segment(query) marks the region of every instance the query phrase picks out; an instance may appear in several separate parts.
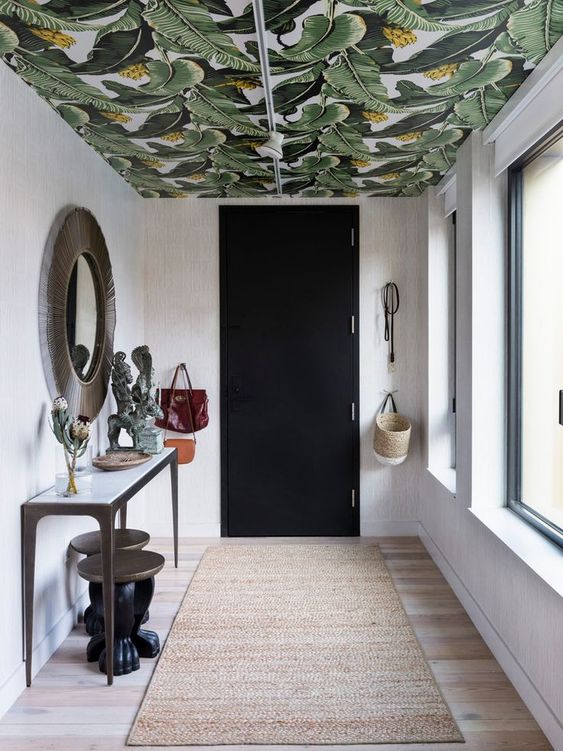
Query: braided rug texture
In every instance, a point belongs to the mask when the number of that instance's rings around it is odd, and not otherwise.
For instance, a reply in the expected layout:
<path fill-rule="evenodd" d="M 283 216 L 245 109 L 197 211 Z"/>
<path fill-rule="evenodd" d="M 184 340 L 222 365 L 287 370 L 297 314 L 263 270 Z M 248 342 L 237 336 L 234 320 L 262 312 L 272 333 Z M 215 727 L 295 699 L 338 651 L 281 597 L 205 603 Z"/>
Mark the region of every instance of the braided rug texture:
<path fill-rule="evenodd" d="M 156 746 L 262 744 L 360 744 L 464 741 L 441 696 L 406 615 L 377 546 L 356 544 L 279 545 L 236 545 L 208 548 L 190 584 L 128 739 L 128 745 Z"/>

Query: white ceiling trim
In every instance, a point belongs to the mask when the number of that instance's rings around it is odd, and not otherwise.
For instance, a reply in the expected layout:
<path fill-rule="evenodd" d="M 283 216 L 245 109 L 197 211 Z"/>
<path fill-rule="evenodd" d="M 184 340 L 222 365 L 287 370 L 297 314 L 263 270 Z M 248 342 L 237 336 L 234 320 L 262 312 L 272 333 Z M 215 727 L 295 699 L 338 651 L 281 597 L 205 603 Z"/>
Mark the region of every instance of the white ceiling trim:
<path fill-rule="evenodd" d="M 530 74 L 491 122 L 483 131 L 483 144 L 489 144 L 495 142 L 520 115 L 526 110 L 558 73 L 563 70 L 563 38 L 562 36 Z"/>

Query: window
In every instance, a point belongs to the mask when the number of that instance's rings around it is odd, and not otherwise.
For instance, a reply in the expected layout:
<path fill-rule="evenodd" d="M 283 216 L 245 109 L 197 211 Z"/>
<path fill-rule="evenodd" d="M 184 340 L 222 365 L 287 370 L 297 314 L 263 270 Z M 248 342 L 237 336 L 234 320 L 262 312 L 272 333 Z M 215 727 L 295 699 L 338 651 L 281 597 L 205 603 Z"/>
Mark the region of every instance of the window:
<path fill-rule="evenodd" d="M 449 400 L 448 404 L 449 414 L 450 458 L 450 467 L 456 469 L 456 344 L 457 340 L 456 335 L 457 308 L 456 301 L 456 278 L 457 274 L 456 239 L 456 211 L 451 214 L 448 251 L 448 368 Z"/>
<path fill-rule="evenodd" d="M 437 211 L 429 229 L 429 291 L 428 305 L 429 327 L 428 432 L 428 468 L 449 490 L 455 493 L 455 472 L 456 434 L 455 411 L 456 351 L 456 235 L 455 212 L 445 217 Z"/>
<path fill-rule="evenodd" d="M 554 541 L 563 546 L 563 419 L 559 412 L 560 392 L 563 388 L 563 209 L 563 128 L 560 128 L 527 155 L 510 172 L 511 217 L 510 226 L 510 316 L 508 462 L 508 505 Z"/>

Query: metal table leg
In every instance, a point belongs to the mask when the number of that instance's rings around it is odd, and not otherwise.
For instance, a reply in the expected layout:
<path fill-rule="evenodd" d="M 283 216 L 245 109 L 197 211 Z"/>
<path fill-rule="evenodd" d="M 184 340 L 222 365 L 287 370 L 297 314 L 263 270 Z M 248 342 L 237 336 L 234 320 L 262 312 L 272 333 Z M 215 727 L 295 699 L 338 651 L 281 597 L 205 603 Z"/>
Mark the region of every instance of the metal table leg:
<path fill-rule="evenodd" d="M 178 462 L 177 451 L 174 451 L 173 457 L 170 463 L 171 481 L 171 490 L 172 508 L 173 526 L 174 548 L 174 562 L 175 568 L 178 568 Z"/>
<path fill-rule="evenodd" d="M 119 512 L 119 518 L 120 528 L 122 529 L 126 529 L 127 521 L 127 503 L 124 503 Z"/>
<path fill-rule="evenodd" d="M 26 672 L 26 685 L 30 687 L 32 680 L 33 629 L 35 564 L 36 552 L 36 534 L 37 524 L 42 515 L 28 509 L 23 505 L 22 510 L 22 558 L 24 591 L 25 650 Z"/>
<path fill-rule="evenodd" d="M 112 508 L 108 507 L 99 513 L 98 520 L 100 527 L 101 539 L 102 572 L 103 580 L 104 626 L 106 641 L 106 662 L 107 684 L 112 685 L 114 676 L 113 672 L 114 654 L 114 589 L 115 585 L 114 578 L 114 529 L 115 515 Z"/>

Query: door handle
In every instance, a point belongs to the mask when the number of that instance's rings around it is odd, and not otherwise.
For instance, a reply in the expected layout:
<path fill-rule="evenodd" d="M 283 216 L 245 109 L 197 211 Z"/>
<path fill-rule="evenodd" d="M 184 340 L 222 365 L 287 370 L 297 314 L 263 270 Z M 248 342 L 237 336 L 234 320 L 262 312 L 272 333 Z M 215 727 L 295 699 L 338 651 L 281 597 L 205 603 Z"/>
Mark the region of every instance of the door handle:
<path fill-rule="evenodd" d="M 230 380 L 230 392 L 229 397 L 230 409 L 233 413 L 239 411 L 241 402 L 243 401 L 242 396 L 242 385 L 241 380 L 239 376 L 232 376 Z"/>
<path fill-rule="evenodd" d="M 563 426 L 563 390 L 560 390 L 559 395 L 559 424 Z"/>
<path fill-rule="evenodd" d="M 239 376 L 231 376 L 231 398 L 239 398 L 242 392 L 242 388 L 241 381 Z"/>

